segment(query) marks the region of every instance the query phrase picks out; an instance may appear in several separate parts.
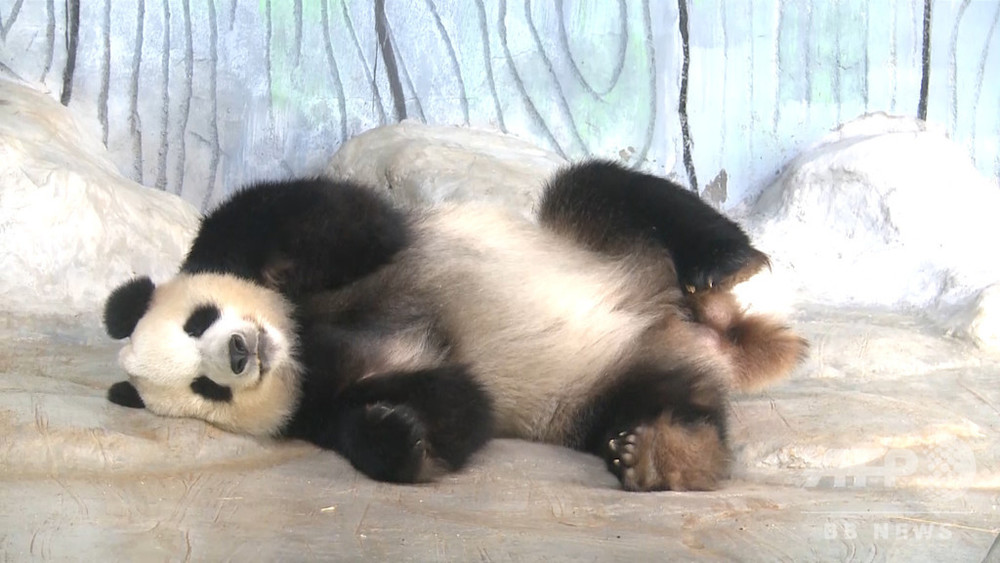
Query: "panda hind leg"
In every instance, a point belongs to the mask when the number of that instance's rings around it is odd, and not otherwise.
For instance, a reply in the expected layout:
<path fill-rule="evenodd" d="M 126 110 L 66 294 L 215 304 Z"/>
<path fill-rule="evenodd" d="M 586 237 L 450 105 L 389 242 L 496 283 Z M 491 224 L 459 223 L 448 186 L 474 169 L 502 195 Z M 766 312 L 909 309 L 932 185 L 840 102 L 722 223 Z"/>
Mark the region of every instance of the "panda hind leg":
<path fill-rule="evenodd" d="M 377 480 L 406 483 L 430 481 L 442 474 L 460 469 L 475 451 L 487 442 L 492 435 L 493 422 L 492 405 L 489 396 L 463 366 L 443 366 L 411 372 L 397 372 L 370 376 L 357 382 L 345 392 L 346 411 L 339 426 L 338 450 L 359 470 Z"/>
<path fill-rule="evenodd" d="M 720 353 L 732 363 L 731 388 L 740 391 L 757 391 L 787 376 L 806 358 L 809 348 L 808 342 L 789 327 L 765 315 L 746 313 L 729 291 L 709 290 L 687 294 L 686 299 L 695 321 L 717 333 Z"/>
<path fill-rule="evenodd" d="M 610 471 L 618 477 L 624 489 L 634 491 L 675 490 L 714 490 L 729 474 L 731 456 L 726 437 L 726 386 L 711 371 L 711 366 L 692 364 L 669 367 L 639 366 L 630 370 L 584 411 L 592 415 L 587 449 L 604 459 Z"/>
<path fill-rule="evenodd" d="M 608 440 L 605 456 L 611 472 L 618 477 L 624 489 L 634 491 L 668 490 L 681 491 L 714 490 L 728 474 L 730 454 L 718 429 L 709 422 L 683 422 L 675 419 L 671 413 L 665 412 L 654 418 L 622 431 Z"/>

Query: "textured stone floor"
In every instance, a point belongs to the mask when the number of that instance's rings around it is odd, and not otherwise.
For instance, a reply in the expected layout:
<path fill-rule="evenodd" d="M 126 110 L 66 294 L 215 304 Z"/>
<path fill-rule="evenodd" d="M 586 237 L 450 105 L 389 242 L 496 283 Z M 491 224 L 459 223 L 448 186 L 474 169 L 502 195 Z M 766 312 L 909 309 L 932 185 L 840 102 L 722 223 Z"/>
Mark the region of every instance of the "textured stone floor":
<path fill-rule="evenodd" d="M 115 363 L 117 345 L 100 334 L 93 319 L 64 320 L 15 318 L 0 321 L 0 498 L 0 550 L 5 560 L 300 560 L 471 561 L 742 560 L 979 561 L 986 557 L 1000 530 L 1000 361 L 959 342 L 940 337 L 917 321 L 899 316 L 825 312 L 800 314 L 795 323 L 813 341 L 812 358 L 794 377 L 761 395 L 737 398 L 733 413 L 733 437 L 739 457 L 735 478 L 716 493 L 623 493 L 598 459 L 560 448 L 509 440 L 494 441 L 465 471 L 424 487 L 386 485 L 361 477 L 336 455 L 297 443 L 263 443 L 223 432 L 196 421 L 162 419 L 106 403 L 103 390 L 122 376 Z"/>

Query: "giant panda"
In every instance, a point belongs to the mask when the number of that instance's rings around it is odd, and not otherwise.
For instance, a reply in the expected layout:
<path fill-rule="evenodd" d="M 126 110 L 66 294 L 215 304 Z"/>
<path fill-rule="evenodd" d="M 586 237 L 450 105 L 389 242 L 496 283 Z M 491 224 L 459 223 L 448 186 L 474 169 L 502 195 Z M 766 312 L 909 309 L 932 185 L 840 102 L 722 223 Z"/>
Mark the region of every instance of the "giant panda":
<path fill-rule="evenodd" d="M 109 388 L 109 401 L 162 415 L 198 418 L 232 432 L 309 441 L 343 455 L 356 469 L 377 480 L 406 483 L 422 482 L 459 469 L 492 437 L 514 437 L 560 445 L 599 455 L 628 491 L 715 489 L 727 477 L 732 456 L 727 435 L 727 402 L 731 391 L 758 387 L 788 374 L 806 354 L 807 342 L 777 321 L 742 311 L 729 289 L 769 264 L 738 225 L 671 181 L 602 160 L 566 166 L 547 182 L 533 220 L 490 204 L 462 203 L 405 211 L 393 207 L 369 187 L 323 178 L 259 183 L 238 192 L 205 217 L 177 276 L 159 285 L 142 276 L 125 282 L 108 296 L 103 317 L 109 336 L 128 340 L 118 358 L 128 378 Z"/>

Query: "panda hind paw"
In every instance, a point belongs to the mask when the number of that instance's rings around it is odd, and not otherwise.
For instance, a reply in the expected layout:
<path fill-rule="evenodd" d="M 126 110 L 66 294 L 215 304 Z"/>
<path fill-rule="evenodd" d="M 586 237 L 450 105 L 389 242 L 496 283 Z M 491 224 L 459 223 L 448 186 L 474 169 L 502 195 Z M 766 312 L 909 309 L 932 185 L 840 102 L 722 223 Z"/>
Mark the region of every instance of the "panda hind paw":
<path fill-rule="evenodd" d="M 634 480 L 634 466 L 638 459 L 638 451 L 637 438 L 634 431 L 622 431 L 608 441 L 608 461 L 610 470 L 623 482 Z"/>
<path fill-rule="evenodd" d="M 613 435 L 607 443 L 606 459 L 611 472 L 617 476 L 623 488 L 630 491 L 646 491 L 667 490 L 680 491 L 716 489 L 727 475 L 730 458 L 728 449 L 715 426 L 707 423 L 684 423 L 675 420 L 667 413 L 657 418 Z"/>

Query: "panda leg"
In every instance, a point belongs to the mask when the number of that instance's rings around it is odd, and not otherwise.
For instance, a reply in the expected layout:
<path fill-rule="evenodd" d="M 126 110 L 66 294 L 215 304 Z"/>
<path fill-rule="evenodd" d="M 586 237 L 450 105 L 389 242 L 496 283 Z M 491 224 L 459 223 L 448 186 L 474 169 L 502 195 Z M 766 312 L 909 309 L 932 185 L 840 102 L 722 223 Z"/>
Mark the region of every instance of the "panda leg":
<path fill-rule="evenodd" d="M 750 277 L 769 264 L 767 256 L 752 246 L 748 237 L 739 226 L 704 202 L 694 193 L 664 178 L 633 171 L 608 161 L 591 161 L 572 166 L 558 173 L 549 183 L 542 197 L 539 210 L 539 220 L 551 229 L 597 251 L 615 253 L 627 252 L 639 245 L 668 249 L 673 260 L 681 287 L 694 291 L 721 286 L 729 287 Z"/>
<path fill-rule="evenodd" d="M 731 388 L 741 391 L 755 391 L 787 376 L 805 359 L 809 348 L 808 342 L 785 325 L 765 315 L 746 313 L 731 293 L 723 291 L 704 291 L 688 295 L 687 300 L 695 321 L 714 330 L 718 337 L 718 348 L 722 355 L 731 361 L 732 367 Z"/>
<path fill-rule="evenodd" d="M 730 369 L 727 362 L 711 352 L 691 353 L 690 348 L 698 345 L 694 336 L 671 353 L 650 352 L 627 369 L 602 390 L 580 411 L 582 427 L 587 429 L 582 448 L 603 458 L 611 472 L 619 478 L 624 489 L 636 491 L 665 490 L 712 490 L 728 475 L 731 456 L 727 441 L 727 391 L 729 387 Z M 674 328 L 683 331 L 685 324 Z"/>
<path fill-rule="evenodd" d="M 686 423 L 675 419 L 671 413 L 665 412 L 652 420 L 648 420 L 622 431 L 609 439 L 604 457 L 608 463 L 609 470 L 618 477 L 624 489 L 634 491 L 670 490 L 679 491 L 714 490 L 728 474 L 730 455 L 723 438 L 716 427 L 706 422 Z"/>
<path fill-rule="evenodd" d="M 375 480 L 394 482 L 409 483 L 429 481 L 446 470 L 430 456 L 425 442 L 427 431 L 416 411 L 408 406 L 382 402 L 367 405 L 350 407 L 341 414 L 336 432 L 336 449 L 357 469 Z"/>
<path fill-rule="evenodd" d="M 463 366 L 443 366 L 411 372 L 398 372 L 374 375 L 360 380 L 347 389 L 343 397 L 344 407 L 336 432 L 336 447 L 356 468 L 375 479 L 396 482 L 419 482 L 431 480 L 442 473 L 459 469 L 492 436 L 493 418 L 491 399 Z"/>

